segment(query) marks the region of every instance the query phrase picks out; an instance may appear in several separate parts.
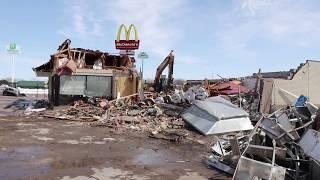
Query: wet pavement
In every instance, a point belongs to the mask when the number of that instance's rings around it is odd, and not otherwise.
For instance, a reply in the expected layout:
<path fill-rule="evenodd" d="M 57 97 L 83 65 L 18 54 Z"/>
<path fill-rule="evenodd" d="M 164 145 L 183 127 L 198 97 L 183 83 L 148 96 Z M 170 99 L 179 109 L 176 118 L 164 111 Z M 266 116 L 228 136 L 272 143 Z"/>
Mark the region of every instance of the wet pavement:
<path fill-rule="evenodd" d="M 203 179 L 231 179 L 231 178 L 215 170 L 207 168 L 203 161 L 208 151 L 206 145 L 192 142 L 180 143 L 148 138 L 146 134 L 132 132 L 124 133 L 120 133 L 113 129 L 98 127 L 92 127 L 80 122 L 61 121 L 50 119 L 33 118 L 10 116 L 0 116 L 0 179 L 61 179 L 65 180 L 100 179 L 176 179 L 184 180 Z"/>

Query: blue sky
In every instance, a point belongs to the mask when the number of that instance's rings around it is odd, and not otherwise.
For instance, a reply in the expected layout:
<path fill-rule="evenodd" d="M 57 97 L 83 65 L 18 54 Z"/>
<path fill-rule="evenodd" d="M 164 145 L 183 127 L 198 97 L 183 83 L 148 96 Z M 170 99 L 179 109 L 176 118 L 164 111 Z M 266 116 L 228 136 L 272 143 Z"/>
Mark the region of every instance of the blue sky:
<path fill-rule="evenodd" d="M 0 79 L 10 77 L 11 73 L 11 56 L 7 54 L 5 48 L 8 43 L 15 42 L 21 47 L 21 53 L 16 58 L 16 77 L 20 79 L 36 79 L 31 68 L 46 62 L 64 39 L 69 38 L 73 41 L 71 47 L 78 47 L 101 50 L 113 53 L 117 52 L 114 46 L 114 41 L 120 24 L 133 24 L 137 27 L 142 46 L 138 51 L 146 51 L 149 55 L 149 59 L 145 60 L 145 77 L 153 78 L 156 69 L 172 48 L 176 53 L 174 74 L 175 78 L 193 79 L 216 78 L 218 74 L 224 77 L 234 77 L 248 75 L 258 71 L 261 66 L 263 71 L 271 71 L 288 70 L 296 67 L 307 59 L 320 59 L 320 13 L 318 9 L 320 1 L 312 0 L 222 0 L 134 0 L 100 0 L 38 1 L 34 0 L 24 1 L 10 0 L 1 2 L 0 11 L 0 60 L 1 66 Z M 137 67 L 141 66 L 139 61 Z"/>

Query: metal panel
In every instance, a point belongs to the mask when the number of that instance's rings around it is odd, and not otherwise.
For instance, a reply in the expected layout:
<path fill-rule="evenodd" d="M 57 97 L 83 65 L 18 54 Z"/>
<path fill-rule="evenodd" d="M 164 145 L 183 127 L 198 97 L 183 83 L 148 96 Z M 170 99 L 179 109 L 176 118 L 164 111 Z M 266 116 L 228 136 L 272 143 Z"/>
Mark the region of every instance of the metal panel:
<path fill-rule="evenodd" d="M 248 130 L 254 129 L 251 122 L 245 111 L 233 105 L 220 97 L 215 99 L 211 98 L 205 101 L 196 101 L 196 103 L 186 110 L 182 115 L 185 121 L 186 121 L 202 133 L 206 135 L 210 134 L 214 134 L 239 131 Z"/>
<path fill-rule="evenodd" d="M 285 158 L 286 156 L 287 149 L 286 148 L 282 148 L 276 147 L 275 149 L 271 147 L 256 145 L 249 144 L 247 149 L 246 152 L 246 153 L 260 156 L 261 157 L 265 157 L 272 158 L 273 154 L 274 149 L 275 150 L 275 154 L 276 156 L 281 158 Z"/>
<path fill-rule="evenodd" d="M 197 106 L 201 109 L 207 112 L 211 115 L 218 119 L 222 120 L 223 119 L 228 119 L 240 117 L 249 117 L 249 115 L 247 112 L 221 97 L 217 96 L 218 97 L 211 97 L 209 98 L 205 101 L 196 101 L 196 106 Z"/>
<path fill-rule="evenodd" d="M 282 112 L 284 113 L 277 113 L 275 114 L 277 118 L 278 124 L 279 122 L 280 128 L 281 128 L 288 133 L 289 133 L 289 131 L 292 136 L 294 140 L 296 140 L 300 138 L 299 134 L 294 130 L 294 126 L 291 123 L 289 119 L 289 118 L 286 113 Z"/>
<path fill-rule="evenodd" d="M 267 163 L 260 162 L 246 157 L 242 156 L 239 161 L 238 166 L 233 178 L 235 180 L 247 180 L 255 178 L 253 177 L 258 177 L 264 179 L 280 180 L 284 180 L 285 179 L 285 175 L 286 169 L 280 166 L 272 166 L 271 164 Z"/>
<path fill-rule="evenodd" d="M 107 96 L 111 97 L 112 95 L 112 77 L 102 76 L 87 76 L 87 85 L 85 93 L 88 96 Z"/>
<path fill-rule="evenodd" d="M 86 78 L 85 76 L 75 76 L 64 75 L 60 76 L 60 94 L 65 95 L 84 95 L 85 90 L 85 86 Z"/>
<path fill-rule="evenodd" d="M 207 163 L 208 165 L 218 169 L 232 175 L 233 174 L 234 174 L 235 169 L 218 160 L 216 159 L 213 156 L 211 157 L 207 160 Z"/>
<path fill-rule="evenodd" d="M 308 129 L 306 133 L 304 134 L 299 143 L 299 146 L 303 149 L 304 153 L 308 155 L 319 162 L 320 162 L 320 133 L 312 129 Z"/>

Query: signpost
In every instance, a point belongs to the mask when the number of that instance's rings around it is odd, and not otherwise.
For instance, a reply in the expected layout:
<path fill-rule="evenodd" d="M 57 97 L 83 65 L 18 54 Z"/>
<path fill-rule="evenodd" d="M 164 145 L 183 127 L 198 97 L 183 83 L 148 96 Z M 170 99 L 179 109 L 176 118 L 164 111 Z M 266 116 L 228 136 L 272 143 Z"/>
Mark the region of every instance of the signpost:
<path fill-rule="evenodd" d="M 117 41 L 116 39 L 115 42 L 116 49 L 125 50 L 134 50 L 139 48 L 139 44 L 140 42 L 138 38 L 138 33 L 136 27 L 132 24 L 131 23 L 128 29 L 127 28 L 123 23 L 119 28 L 117 37 Z M 134 40 L 130 40 L 130 34 L 133 29 L 135 38 Z M 121 34 L 122 32 L 122 28 L 124 31 L 125 39 L 120 39 Z"/>
<path fill-rule="evenodd" d="M 120 50 L 119 54 L 122 55 L 134 56 L 135 55 L 135 51 L 133 50 Z"/>
<path fill-rule="evenodd" d="M 142 60 L 142 71 L 141 84 L 140 97 L 143 101 L 144 97 L 144 93 L 143 91 L 144 87 L 143 72 L 144 72 L 143 69 L 143 63 L 144 59 L 145 59 L 149 58 L 148 54 L 145 52 L 141 52 L 138 54 L 138 58 Z"/>
<path fill-rule="evenodd" d="M 143 69 L 144 59 L 148 59 L 149 57 L 147 53 L 145 52 L 141 52 L 138 54 L 138 58 L 142 60 L 142 77 L 143 75 L 143 71 L 144 73 Z"/>
<path fill-rule="evenodd" d="M 17 43 L 10 43 L 7 47 L 6 49 L 9 54 L 12 54 L 12 75 L 11 80 L 12 86 L 14 86 L 15 76 L 15 54 L 18 54 L 19 53 L 19 49 L 17 45 L 15 44 Z"/>

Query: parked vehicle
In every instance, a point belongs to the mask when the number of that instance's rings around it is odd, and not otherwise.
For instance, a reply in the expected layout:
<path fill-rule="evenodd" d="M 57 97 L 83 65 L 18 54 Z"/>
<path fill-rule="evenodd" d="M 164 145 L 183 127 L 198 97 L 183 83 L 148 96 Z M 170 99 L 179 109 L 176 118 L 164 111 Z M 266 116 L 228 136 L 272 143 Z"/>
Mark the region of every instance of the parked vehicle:
<path fill-rule="evenodd" d="M 2 94 L 6 96 L 21 96 L 21 95 L 18 89 L 17 88 L 9 87 L 11 86 L 6 86 L 5 89 L 4 89 Z"/>

